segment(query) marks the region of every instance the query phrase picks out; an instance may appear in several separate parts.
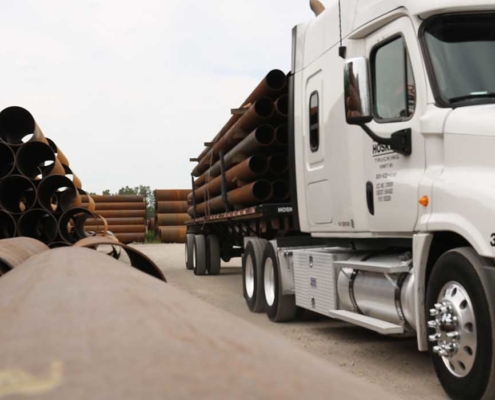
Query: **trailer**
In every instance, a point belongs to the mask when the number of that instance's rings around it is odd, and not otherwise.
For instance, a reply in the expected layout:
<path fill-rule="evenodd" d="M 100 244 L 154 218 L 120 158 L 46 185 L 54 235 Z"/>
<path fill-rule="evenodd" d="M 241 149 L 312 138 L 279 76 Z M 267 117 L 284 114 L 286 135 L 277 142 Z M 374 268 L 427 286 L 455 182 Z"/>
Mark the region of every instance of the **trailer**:
<path fill-rule="evenodd" d="M 298 307 L 363 327 L 384 335 L 403 336 L 417 335 L 418 351 L 429 352 L 439 379 L 448 396 L 457 399 L 495 399 L 495 144 L 495 35 L 495 3 L 491 0 L 352 0 L 344 2 L 334 1 L 326 8 L 311 2 L 318 17 L 293 29 L 292 64 L 288 79 L 288 143 L 290 202 L 214 212 L 193 219 L 188 228 L 185 265 L 199 274 L 220 273 L 220 260 L 242 255 L 244 297 L 251 312 L 265 312 L 274 323 L 294 320 Z M 222 185 L 223 205 L 229 206 L 228 189 Z"/>

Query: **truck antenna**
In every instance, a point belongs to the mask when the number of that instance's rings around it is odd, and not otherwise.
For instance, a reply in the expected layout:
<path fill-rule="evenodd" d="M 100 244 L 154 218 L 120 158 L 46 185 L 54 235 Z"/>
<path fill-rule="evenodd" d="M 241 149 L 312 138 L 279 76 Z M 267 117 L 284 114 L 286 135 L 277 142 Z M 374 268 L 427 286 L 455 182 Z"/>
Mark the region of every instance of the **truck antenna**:
<path fill-rule="evenodd" d="M 339 56 L 345 60 L 346 58 L 346 47 L 342 45 L 342 27 L 341 8 L 341 0 L 339 0 L 338 4 L 339 8 L 339 25 L 340 35 L 340 39 Z"/>

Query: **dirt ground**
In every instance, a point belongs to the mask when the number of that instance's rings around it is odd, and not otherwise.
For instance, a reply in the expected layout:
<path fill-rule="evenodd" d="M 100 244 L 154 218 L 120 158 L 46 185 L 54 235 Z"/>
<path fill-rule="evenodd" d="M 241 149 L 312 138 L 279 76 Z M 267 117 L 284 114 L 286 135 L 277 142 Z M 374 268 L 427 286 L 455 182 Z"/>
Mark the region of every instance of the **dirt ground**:
<path fill-rule="evenodd" d="M 415 338 L 396 338 L 383 336 L 371 331 L 339 321 L 324 317 L 318 318 L 308 318 L 289 323 L 274 324 L 263 314 L 254 314 L 249 311 L 242 296 L 241 261 L 237 259 L 223 266 L 220 276 L 208 276 L 198 277 L 184 267 L 184 245 L 174 245 L 158 244 L 156 245 L 136 245 L 135 247 L 142 251 L 155 261 L 163 271 L 169 283 L 209 303 L 235 315 L 261 328 L 276 334 L 335 365 L 368 382 L 376 384 L 400 399 L 408 400 L 423 399 L 434 400 L 447 398 L 437 379 L 428 355 L 418 352 Z"/>

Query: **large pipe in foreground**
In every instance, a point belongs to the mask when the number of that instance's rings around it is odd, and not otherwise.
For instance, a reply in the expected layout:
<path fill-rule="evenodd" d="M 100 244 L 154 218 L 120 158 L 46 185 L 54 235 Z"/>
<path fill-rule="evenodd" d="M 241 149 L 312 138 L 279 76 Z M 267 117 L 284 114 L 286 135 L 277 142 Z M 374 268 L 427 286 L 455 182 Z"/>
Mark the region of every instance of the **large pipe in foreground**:
<path fill-rule="evenodd" d="M 285 73 L 279 70 L 275 69 L 269 72 L 241 105 L 241 109 L 263 97 L 265 97 L 274 100 L 287 89 L 287 77 Z M 215 137 L 212 142 L 215 143 L 233 126 L 242 115 L 243 114 L 234 114 Z M 198 161 L 201 161 L 204 156 L 209 152 L 209 148 L 205 148 L 202 153 L 198 157 Z M 202 186 L 198 184 L 197 187 Z"/>
<path fill-rule="evenodd" d="M 99 252 L 77 248 L 63 248 L 48 251 L 34 256 L 0 279 L 0 308 L 3 314 L 0 329 L 0 369 L 8 380 L 10 393 L 19 398 L 27 392 L 38 400 L 90 399 L 94 400 L 113 399 L 125 400 L 136 399 L 277 399 L 294 400 L 305 399 L 389 400 L 395 397 L 292 344 L 233 315 L 210 305 L 181 290 L 133 269 Z"/>
<path fill-rule="evenodd" d="M 207 170 L 218 158 L 220 151 L 227 153 L 227 151 L 233 148 L 236 144 L 250 133 L 254 129 L 272 116 L 274 112 L 274 105 L 273 101 L 267 98 L 262 98 L 254 103 L 229 130 L 216 144 L 214 144 L 212 148 L 196 166 L 193 170 L 192 174 L 197 177 Z"/>
<path fill-rule="evenodd" d="M 32 238 L 48 244 L 56 239 L 58 231 L 57 228 L 57 221 L 54 216 L 44 209 L 32 209 L 22 214 L 18 222 L 18 229 L 19 235 Z"/>
<path fill-rule="evenodd" d="M 55 154 L 48 144 L 41 142 L 29 142 L 22 145 L 17 152 L 16 157 L 16 164 L 20 173 L 29 178 L 33 179 L 50 175 L 65 175 L 65 171 L 60 161 L 56 158 Z"/>
<path fill-rule="evenodd" d="M 81 203 L 81 197 L 73 183 L 70 179 L 64 176 L 56 175 L 45 177 L 39 184 L 37 191 L 39 204 L 46 210 L 58 214 L 69 210 L 74 207 L 78 207 Z"/>
<path fill-rule="evenodd" d="M 156 214 L 177 213 L 186 213 L 188 208 L 187 201 L 164 201 L 166 202 L 158 201 L 160 202 L 156 202 L 155 211 Z"/>
<path fill-rule="evenodd" d="M 156 190 L 155 191 L 155 201 L 159 202 L 164 201 L 184 201 L 187 199 L 187 195 L 192 191 L 188 189 L 158 189 Z"/>
<path fill-rule="evenodd" d="M 3 109 L 0 113 L 0 139 L 13 146 L 21 146 L 29 135 L 33 136 L 28 140 L 29 142 L 38 141 L 48 143 L 41 130 L 36 123 L 31 113 L 22 107 L 14 106 Z"/>
<path fill-rule="evenodd" d="M 33 183 L 26 177 L 19 175 L 11 175 L 0 182 L 0 206 L 6 210 L 14 214 L 19 214 L 33 207 L 36 201 L 36 189 Z"/>
<path fill-rule="evenodd" d="M 12 149 L 7 144 L 0 142 L 0 179 L 4 178 L 14 172 L 15 165 L 15 159 L 16 161 L 15 155 Z"/>
<path fill-rule="evenodd" d="M 190 216 L 186 213 L 183 213 L 179 214 L 157 214 L 157 225 L 160 226 L 174 226 L 183 225 L 188 222 L 190 221 Z"/>
<path fill-rule="evenodd" d="M 0 239 L 4 239 L 13 238 L 16 234 L 16 222 L 12 215 L 6 211 L 2 210 L 0 210 Z"/>
<path fill-rule="evenodd" d="M 26 237 L 17 237 L 19 238 L 4 239 L 0 240 L 0 275 L 7 272 L 16 267 L 34 255 L 38 254 L 49 249 L 44 243 L 34 239 Z"/>
<path fill-rule="evenodd" d="M 227 189 L 231 189 L 241 185 L 238 183 L 244 183 L 249 182 L 261 176 L 267 172 L 268 168 L 267 158 L 263 155 L 254 155 L 233 167 L 228 170 L 225 174 L 225 178 Z M 219 176 L 195 191 L 196 200 L 199 201 L 203 200 L 208 193 L 210 197 L 220 193 L 222 186 L 222 176 Z"/>
<path fill-rule="evenodd" d="M 183 226 L 159 226 L 158 229 L 158 235 L 162 243 L 185 243 L 186 239 L 187 227 Z"/>
<path fill-rule="evenodd" d="M 271 184 L 265 180 L 260 180 L 228 192 L 227 195 L 228 203 L 231 207 L 238 206 L 248 206 L 262 203 L 269 199 L 272 193 Z M 196 205 L 196 211 L 198 215 L 204 215 L 208 212 L 212 213 L 224 211 L 225 208 L 222 196 L 219 196 L 211 200 Z M 189 215 L 193 215 L 193 206 L 189 210 Z"/>

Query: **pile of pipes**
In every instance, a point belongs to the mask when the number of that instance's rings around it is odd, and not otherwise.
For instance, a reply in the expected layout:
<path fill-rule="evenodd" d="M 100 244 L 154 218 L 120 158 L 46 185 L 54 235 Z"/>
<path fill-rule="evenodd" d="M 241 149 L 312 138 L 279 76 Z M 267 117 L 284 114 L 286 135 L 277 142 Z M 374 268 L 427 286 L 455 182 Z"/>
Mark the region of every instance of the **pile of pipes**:
<path fill-rule="evenodd" d="M 37 239 L 53 248 L 70 245 L 90 234 L 84 228 L 84 223 L 87 218 L 99 218 L 90 206 L 86 209 L 80 207 L 81 197 L 86 195 L 78 178 L 72 171 L 68 160 L 58 146 L 44 135 L 31 114 L 23 108 L 14 106 L 7 108 L 0 112 L 0 238 L 11 238 L 15 236 L 24 236 Z"/>
<path fill-rule="evenodd" d="M 269 202 L 280 203 L 289 201 L 288 165 L 288 112 L 287 77 L 281 70 L 271 70 L 238 109 L 231 110 L 232 116 L 211 142 L 205 143 L 206 149 L 196 158 L 190 160 L 198 162 L 191 175 L 198 178 L 193 183 L 193 192 L 188 197 L 189 202 L 194 205 L 187 210 L 191 217 L 198 217 Z"/>
<path fill-rule="evenodd" d="M 143 196 L 139 195 L 93 195 L 94 207 L 95 212 L 106 220 L 107 224 L 106 231 L 116 236 L 119 241 L 123 243 L 144 242 L 146 229 L 146 203 Z M 98 226 L 98 219 L 87 219 L 85 226 L 86 231 L 100 231 L 102 225 Z M 89 206 L 89 198 L 83 197 L 83 207 Z"/>
<path fill-rule="evenodd" d="M 166 190 L 155 190 L 155 219 L 154 224 L 156 235 L 162 243 L 185 243 L 186 235 L 186 228 L 185 223 L 189 221 L 190 217 L 187 213 L 188 208 L 187 199 L 190 190 L 176 189 L 168 189 Z"/>

